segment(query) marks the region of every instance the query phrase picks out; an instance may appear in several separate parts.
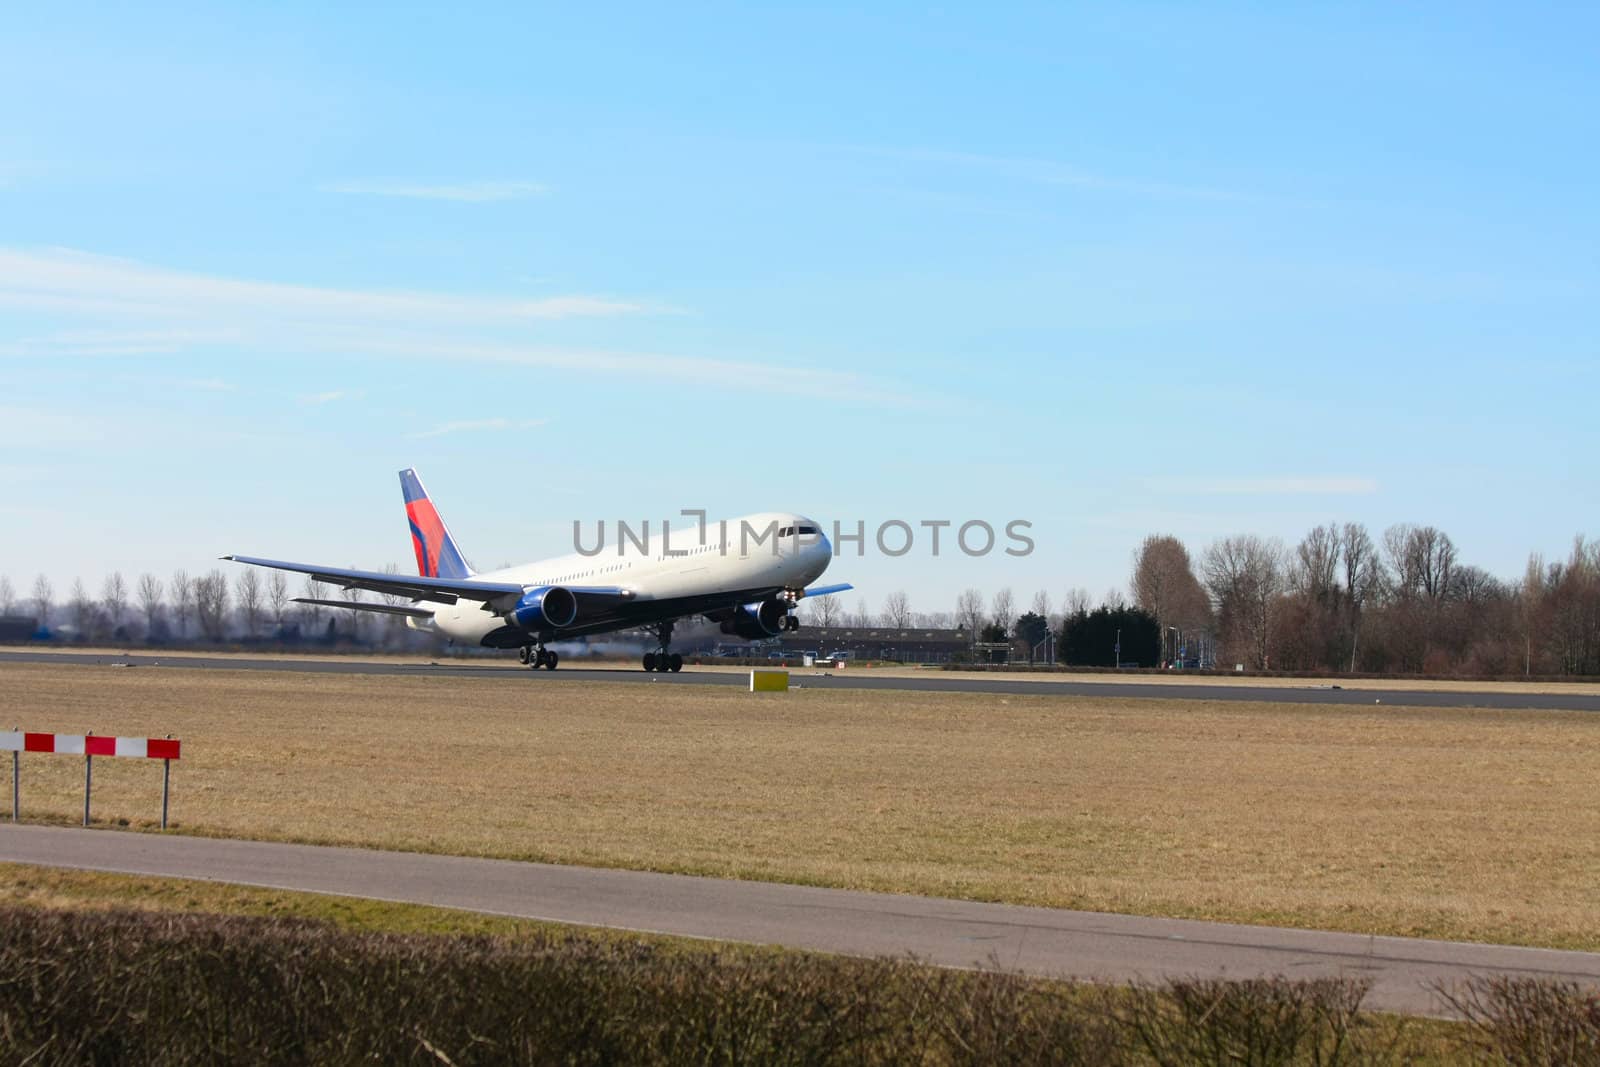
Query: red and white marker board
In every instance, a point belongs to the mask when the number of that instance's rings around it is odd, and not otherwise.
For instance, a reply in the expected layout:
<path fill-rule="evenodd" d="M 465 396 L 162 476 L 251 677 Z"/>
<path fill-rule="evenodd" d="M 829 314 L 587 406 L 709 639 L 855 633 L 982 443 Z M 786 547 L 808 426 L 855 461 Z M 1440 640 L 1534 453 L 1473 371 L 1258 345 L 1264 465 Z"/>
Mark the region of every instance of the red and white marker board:
<path fill-rule="evenodd" d="M 176 739 L 102 736 L 13 731 L 0 733 L 0 751 L 28 752 L 164 759 L 180 759 L 180 741 Z"/>

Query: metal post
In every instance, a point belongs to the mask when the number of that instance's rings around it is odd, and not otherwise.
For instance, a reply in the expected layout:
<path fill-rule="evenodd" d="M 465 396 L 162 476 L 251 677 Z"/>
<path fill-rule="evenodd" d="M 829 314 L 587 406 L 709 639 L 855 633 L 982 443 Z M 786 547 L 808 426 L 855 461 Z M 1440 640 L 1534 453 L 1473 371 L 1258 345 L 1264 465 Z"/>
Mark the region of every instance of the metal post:
<path fill-rule="evenodd" d="M 85 791 L 83 821 L 83 826 L 88 827 L 90 823 L 90 809 L 92 778 L 92 756 L 88 755 L 86 750 L 85 761 Z M 86 742 L 89 735 L 86 735 Z"/>
<path fill-rule="evenodd" d="M 170 759 L 163 759 L 163 779 L 161 821 L 161 829 L 166 830 L 168 826 L 169 794 L 170 778 Z M 171 734 L 165 735 L 170 740 Z"/>
<path fill-rule="evenodd" d="M 12 804 L 11 821 L 15 823 L 19 822 L 20 774 L 20 751 L 14 751 L 12 758 L 12 787 Z M 21 734 L 20 726 L 14 728 L 14 732 Z"/>

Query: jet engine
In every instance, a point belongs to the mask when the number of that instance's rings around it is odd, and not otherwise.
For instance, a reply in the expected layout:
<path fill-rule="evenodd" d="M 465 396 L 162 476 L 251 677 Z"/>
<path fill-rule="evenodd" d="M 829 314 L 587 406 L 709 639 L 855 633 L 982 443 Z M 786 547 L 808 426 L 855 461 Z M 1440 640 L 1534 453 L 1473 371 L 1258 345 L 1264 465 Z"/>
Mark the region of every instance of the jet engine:
<path fill-rule="evenodd" d="M 577 616 L 577 603 L 574 594 L 566 588 L 558 586 L 546 586 L 526 591 L 506 616 L 507 620 L 525 629 L 557 629 L 570 626 Z"/>
<path fill-rule="evenodd" d="M 775 598 L 741 605 L 730 618 L 721 622 L 721 631 L 725 634 L 734 635 L 746 640 L 758 640 L 775 636 L 784 630 L 784 621 L 788 613 L 788 606 Z"/>

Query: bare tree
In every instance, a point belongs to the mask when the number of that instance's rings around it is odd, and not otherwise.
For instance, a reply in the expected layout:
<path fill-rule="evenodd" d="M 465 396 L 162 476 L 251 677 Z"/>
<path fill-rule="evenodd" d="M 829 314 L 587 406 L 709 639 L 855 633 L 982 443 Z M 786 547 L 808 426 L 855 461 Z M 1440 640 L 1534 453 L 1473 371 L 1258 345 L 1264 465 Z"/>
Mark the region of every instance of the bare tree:
<path fill-rule="evenodd" d="M 967 588 L 958 597 L 955 612 L 955 616 L 959 627 L 967 631 L 970 640 L 976 641 L 983 624 L 984 614 L 984 598 L 982 592 L 975 588 Z"/>
<path fill-rule="evenodd" d="M 832 593 L 824 596 L 808 598 L 809 608 L 813 625 L 826 628 L 832 627 L 839 624 L 842 609 L 836 597 Z"/>
<path fill-rule="evenodd" d="M 77 628 L 80 640 L 89 637 L 94 625 L 93 603 L 81 578 L 75 578 L 70 594 L 70 601 L 74 623 Z"/>
<path fill-rule="evenodd" d="M 1048 620 L 1052 617 L 1052 601 L 1048 591 L 1041 589 L 1034 594 L 1031 606 L 1032 613 Z"/>
<path fill-rule="evenodd" d="M 1403 597 L 1422 597 L 1435 604 L 1446 598 L 1451 590 L 1451 576 L 1457 562 L 1457 550 L 1448 535 L 1431 526 L 1418 527 L 1407 524 L 1397 524 L 1384 531 L 1385 550 L 1395 577 L 1397 592 Z"/>
<path fill-rule="evenodd" d="M 911 625 L 911 612 L 908 594 L 903 590 L 889 593 L 885 598 L 883 615 L 887 625 L 896 628 L 903 629 Z"/>
<path fill-rule="evenodd" d="M 1339 556 L 1343 568 L 1344 604 L 1347 615 L 1347 640 L 1349 648 L 1349 671 L 1356 670 L 1363 616 L 1367 604 L 1381 592 L 1384 580 L 1384 571 L 1373 540 L 1363 524 L 1346 522 L 1340 533 Z"/>
<path fill-rule="evenodd" d="M 309 576 L 305 579 L 302 594 L 302 601 L 319 601 L 328 599 L 328 591 L 326 585 Z M 323 606 L 317 603 L 302 603 L 301 608 L 302 625 L 309 630 L 317 625 L 322 618 Z"/>
<path fill-rule="evenodd" d="M 154 633 L 162 602 L 163 586 L 161 581 L 152 574 L 146 572 L 141 575 L 138 584 L 138 599 L 145 618 L 147 639 Z"/>
<path fill-rule="evenodd" d="M 366 618 L 366 613 L 358 609 L 349 611 L 351 632 L 353 638 L 357 641 L 361 640 L 365 626 Z M 364 602 L 364 591 L 355 587 L 345 587 L 340 594 L 341 599 L 350 604 L 359 604 Z M 351 569 L 356 569 L 352 563 Z"/>
<path fill-rule="evenodd" d="M 221 642 L 226 637 L 226 619 L 229 596 L 228 584 L 225 575 L 219 570 L 214 569 L 206 575 L 194 580 L 192 587 L 196 614 L 202 631 L 207 639 L 214 642 Z"/>
<path fill-rule="evenodd" d="M 1114 586 L 1108 588 L 1103 597 L 1101 602 L 1103 606 L 1112 611 L 1121 611 L 1128 607 L 1128 602 L 1122 590 L 1118 587 Z"/>
<path fill-rule="evenodd" d="M 254 567 L 246 567 L 239 574 L 235 583 L 236 599 L 245 623 L 247 636 L 254 638 L 257 634 L 262 612 L 262 590 L 260 576 Z"/>
<path fill-rule="evenodd" d="M 1158 626 L 1171 625 L 1173 607 L 1182 574 L 1191 571 L 1189 552 L 1175 536 L 1151 534 L 1146 537 L 1136 552 L 1130 588 L 1136 606 L 1156 619 Z"/>
<path fill-rule="evenodd" d="M 876 625 L 876 618 L 871 612 L 867 602 L 864 598 L 859 598 L 853 624 L 859 628 L 868 628 Z"/>
<path fill-rule="evenodd" d="M 114 572 L 103 581 L 102 598 L 111 628 L 114 632 L 121 627 L 126 611 L 128 599 L 127 586 L 120 572 Z"/>
<path fill-rule="evenodd" d="M 1092 609 L 1093 603 L 1092 597 L 1087 589 L 1080 587 L 1073 587 L 1068 592 L 1064 600 L 1064 612 L 1069 616 L 1085 615 Z"/>
<path fill-rule="evenodd" d="M 1436 604 L 1450 596 L 1455 588 L 1454 576 L 1458 563 L 1457 549 L 1447 534 L 1432 527 L 1423 527 L 1413 534 L 1414 546 L 1413 553 L 1420 562 L 1419 576 L 1422 591 L 1427 598 Z"/>
<path fill-rule="evenodd" d="M 270 606 L 275 627 L 280 634 L 285 626 L 289 597 L 288 582 L 284 572 L 274 569 L 269 575 L 267 583 L 267 600 Z"/>
<path fill-rule="evenodd" d="M 1169 535 L 1147 536 L 1136 554 L 1131 586 L 1135 605 L 1156 619 L 1164 659 L 1178 655 L 1181 632 L 1209 628 L 1210 612 L 1204 589 L 1194 572 L 1192 559 L 1186 547 L 1176 537 Z M 1169 631 L 1176 631 L 1170 644 L 1168 640 Z"/>
<path fill-rule="evenodd" d="M 172 607 L 177 624 L 178 636 L 180 640 L 186 639 L 188 622 L 191 613 L 195 611 L 195 583 L 183 569 L 175 570 L 170 581 L 170 591 Z"/>
<path fill-rule="evenodd" d="M 0 575 L 0 614 L 10 615 L 15 602 L 15 591 L 9 576 Z"/>
<path fill-rule="evenodd" d="M 1338 591 L 1342 538 L 1337 524 L 1329 523 L 1315 527 L 1306 534 L 1296 547 L 1288 579 L 1294 588 L 1308 599 L 1327 605 Z"/>
<path fill-rule="evenodd" d="M 1523 639 L 1523 672 L 1525 676 L 1531 675 L 1533 634 L 1540 624 L 1543 613 L 1545 597 L 1544 578 L 1546 571 L 1544 557 L 1536 552 L 1530 555 L 1518 593 L 1518 621 Z"/>
<path fill-rule="evenodd" d="M 1009 587 L 1005 587 L 995 594 L 992 601 L 992 608 L 994 623 L 1009 637 L 1016 621 L 1016 616 L 1013 593 Z"/>
<path fill-rule="evenodd" d="M 32 595 L 38 615 L 38 622 L 40 626 L 47 626 L 51 612 L 53 597 L 53 586 L 45 574 L 41 573 L 37 576 L 32 588 Z"/>
<path fill-rule="evenodd" d="M 1264 669 L 1268 666 L 1273 604 L 1282 586 L 1284 551 L 1281 541 L 1250 535 L 1237 535 L 1215 542 L 1206 551 L 1204 559 L 1205 577 L 1223 620 L 1224 638 L 1247 650 L 1253 666 Z"/>
<path fill-rule="evenodd" d="M 397 641 L 404 626 L 404 616 L 390 614 L 382 616 L 384 623 L 383 643 L 393 643 Z M 403 606 L 410 601 L 402 594 L 384 592 L 379 594 L 381 601 L 388 606 Z M 385 564 L 385 574 L 398 576 L 401 572 L 400 567 L 394 563 Z"/>
<path fill-rule="evenodd" d="M 1427 671 L 1436 666 L 1436 654 L 1446 654 L 1436 648 L 1436 639 L 1441 631 L 1446 605 L 1453 590 L 1457 554 L 1454 544 L 1446 534 L 1434 527 L 1397 524 L 1384 531 L 1384 550 L 1393 573 L 1393 598 L 1384 611 L 1393 624 L 1385 628 L 1391 638 L 1387 643 L 1388 653 L 1400 670 Z"/>

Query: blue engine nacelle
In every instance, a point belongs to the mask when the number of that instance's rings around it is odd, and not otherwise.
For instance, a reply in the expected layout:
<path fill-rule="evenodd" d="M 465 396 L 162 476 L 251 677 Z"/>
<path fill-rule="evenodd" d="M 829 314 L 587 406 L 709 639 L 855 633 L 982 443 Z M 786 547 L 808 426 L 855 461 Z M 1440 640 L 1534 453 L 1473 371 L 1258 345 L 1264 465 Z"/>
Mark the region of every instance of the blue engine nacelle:
<path fill-rule="evenodd" d="M 721 623 L 721 632 L 749 640 L 757 640 L 774 636 L 782 632 L 784 618 L 788 613 L 788 606 L 775 599 L 746 604 L 737 609 L 732 618 Z"/>
<path fill-rule="evenodd" d="M 565 588 L 558 586 L 536 588 L 525 592 L 514 608 L 506 616 L 509 621 L 525 629 L 557 629 L 570 626 L 577 616 L 577 603 L 574 594 Z"/>

